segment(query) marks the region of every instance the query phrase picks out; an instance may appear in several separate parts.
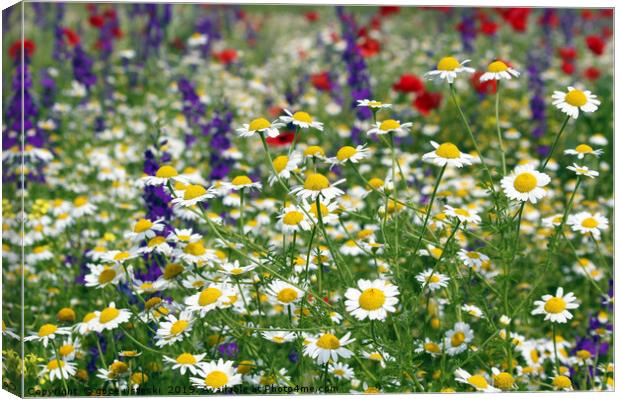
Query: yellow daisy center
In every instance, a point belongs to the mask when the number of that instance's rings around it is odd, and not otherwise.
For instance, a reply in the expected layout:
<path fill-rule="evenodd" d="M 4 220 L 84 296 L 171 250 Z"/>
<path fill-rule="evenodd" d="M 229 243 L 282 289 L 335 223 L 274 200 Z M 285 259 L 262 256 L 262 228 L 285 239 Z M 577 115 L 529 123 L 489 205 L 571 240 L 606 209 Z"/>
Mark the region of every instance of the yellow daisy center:
<path fill-rule="evenodd" d="M 195 198 L 199 197 L 207 193 L 206 189 L 200 185 L 188 185 L 184 192 L 184 200 L 191 200 Z"/>
<path fill-rule="evenodd" d="M 389 131 L 397 129 L 401 126 L 399 122 L 395 120 L 391 119 L 390 119 L 383 121 L 380 125 L 379 129 L 383 131 Z"/>
<path fill-rule="evenodd" d="M 439 283 L 440 281 L 440 277 L 436 274 L 430 275 L 427 281 L 430 283 Z"/>
<path fill-rule="evenodd" d="M 159 178 L 170 178 L 178 176 L 178 172 L 172 167 L 168 165 L 165 165 L 160 167 L 157 171 L 155 176 Z"/>
<path fill-rule="evenodd" d="M 83 196 L 78 196 L 74 201 L 74 205 L 77 207 L 81 207 L 87 204 L 88 200 L 87 197 Z"/>
<path fill-rule="evenodd" d="M 285 214 L 283 218 L 283 223 L 287 225 L 298 225 L 303 219 L 303 215 L 301 212 L 295 211 L 290 211 Z"/>
<path fill-rule="evenodd" d="M 382 179 L 374 177 L 369 180 L 368 183 L 369 186 L 375 189 L 379 189 L 380 188 L 384 185 L 384 181 Z"/>
<path fill-rule="evenodd" d="M 592 355 L 588 350 L 578 350 L 576 354 L 578 358 L 585 360 L 589 359 Z"/>
<path fill-rule="evenodd" d="M 221 297 L 222 293 L 220 289 L 213 287 L 209 287 L 202 291 L 199 297 L 198 302 L 200 306 L 206 306 L 210 305 L 214 303 Z"/>
<path fill-rule="evenodd" d="M 310 146 L 305 149 L 304 154 L 306 156 L 325 156 L 325 153 L 322 147 L 318 146 Z"/>
<path fill-rule="evenodd" d="M 459 208 L 455 208 L 457 209 L 454 209 L 455 214 L 460 215 L 458 216 L 468 217 L 470 216 L 470 212 L 465 209 Z"/>
<path fill-rule="evenodd" d="M 150 220 L 146 219 L 141 219 L 135 224 L 134 228 L 134 232 L 137 233 L 141 233 L 150 229 L 153 225 L 153 224 Z"/>
<path fill-rule="evenodd" d="M 382 102 L 373 100 L 374 101 L 369 101 L 368 104 L 369 107 L 378 108 L 382 106 L 383 105 Z"/>
<path fill-rule="evenodd" d="M 101 284 L 105 284 L 108 283 L 113 280 L 116 276 L 116 272 L 114 269 L 108 268 L 103 270 L 100 274 L 98 278 L 98 282 Z"/>
<path fill-rule="evenodd" d="M 166 241 L 165 237 L 161 236 L 156 236 L 149 240 L 147 246 L 150 248 L 165 243 Z"/>
<path fill-rule="evenodd" d="M 595 218 L 589 217 L 587 218 L 586 218 L 582 221 L 581 225 L 586 228 L 594 228 L 598 227 L 599 223 L 598 222 Z"/>
<path fill-rule="evenodd" d="M 465 339 L 465 335 L 463 332 L 459 331 L 458 331 L 454 333 L 451 339 L 451 344 L 453 347 L 457 347 L 464 343 Z"/>
<path fill-rule="evenodd" d="M 441 59 L 437 65 L 437 69 L 441 71 L 453 71 L 460 66 L 459 62 L 456 58 L 449 56 Z"/>
<path fill-rule="evenodd" d="M 110 366 L 110 370 L 112 374 L 116 374 L 116 375 L 124 373 L 128 370 L 128 366 L 126 363 L 119 361 L 114 361 L 114 363 Z"/>
<path fill-rule="evenodd" d="M 183 353 L 176 358 L 176 362 L 180 364 L 194 364 L 197 362 L 195 357 L 191 354 L 189 353 Z"/>
<path fill-rule="evenodd" d="M 312 123 L 313 120 L 311 116 L 307 113 L 302 111 L 297 111 L 299 112 L 295 112 L 292 116 L 293 119 L 300 122 L 311 123 Z"/>
<path fill-rule="evenodd" d="M 60 356 L 66 356 L 70 354 L 74 351 L 74 346 L 70 344 L 65 344 L 67 345 L 62 345 L 58 350 Z"/>
<path fill-rule="evenodd" d="M 467 256 L 471 259 L 479 259 L 480 257 L 479 253 L 478 253 L 474 251 L 469 251 L 467 254 Z"/>
<path fill-rule="evenodd" d="M 117 261 L 122 261 L 128 259 L 130 255 L 129 252 L 125 251 L 121 251 L 114 255 L 113 259 Z"/>
<path fill-rule="evenodd" d="M 359 298 L 359 304 L 362 309 L 369 311 L 376 310 L 382 307 L 385 303 L 386 297 L 383 291 L 379 289 L 375 288 L 368 288 L 362 292 Z"/>
<path fill-rule="evenodd" d="M 195 256 L 200 256 L 205 254 L 206 253 L 206 249 L 205 248 L 201 242 L 196 242 L 192 243 L 189 243 L 184 249 L 184 253 L 189 254 Z"/>
<path fill-rule="evenodd" d="M 304 189 L 314 191 L 319 191 L 328 188 L 330 185 L 328 179 L 323 175 L 319 173 L 312 173 L 308 175 L 304 183 Z"/>
<path fill-rule="evenodd" d="M 190 323 L 186 320 L 179 320 L 175 322 L 174 322 L 170 329 L 171 334 L 174 335 L 178 335 L 180 334 L 188 328 L 189 324 Z"/>
<path fill-rule="evenodd" d="M 172 279 L 182 273 L 184 269 L 183 266 L 177 263 L 168 263 L 165 268 L 163 275 L 165 279 L 169 280 Z"/>
<path fill-rule="evenodd" d="M 525 172 L 520 174 L 515 178 L 514 183 L 514 187 L 518 192 L 522 193 L 526 193 L 532 191 L 537 185 L 537 180 L 533 173 Z"/>
<path fill-rule="evenodd" d="M 498 60 L 493 62 L 488 65 L 488 71 L 494 73 L 502 72 L 507 70 L 508 66 L 503 62 Z"/>
<path fill-rule="evenodd" d="M 263 118 L 258 118 L 253 120 L 252 120 L 249 125 L 249 130 L 252 131 L 256 131 L 265 129 L 270 127 L 270 123 L 267 119 Z"/>
<path fill-rule="evenodd" d="M 567 377 L 562 375 L 560 375 L 553 378 L 553 385 L 558 388 L 563 389 L 571 388 L 572 386 L 571 380 Z"/>
<path fill-rule="evenodd" d="M 574 149 L 579 153 L 584 153 L 582 154 L 594 152 L 593 151 L 592 147 L 586 144 L 580 144 Z"/>
<path fill-rule="evenodd" d="M 144 383 L 148 381 L 148 377 L 145 373 L 141 372 L 136 372 L 131 375 L 131 382 L 134 384 L 138 385 Z"/>
<path fill-rule="evenodd" d="M 433 342 L 428 342 L 424 344 L 424 349 L 428 352 L 434 353 L 438 353 L 440 350 L 440 349 L 439 345 Z"/>
<path fill-rule="evenodd" d="M 287 156 L 283 155 L 276 157 L 273 161 L 273 166 L 276 172 L 279 173 L 286 168 L 287 165 L 289 160 Z"/>
<path fill-rule="evenodd" d="M 99 319 L 100 323 L 104 324 L 109 322 L 115 319 L 119 316 L 120 312 L 118 309 L 112 307 L 108 307 L 101 312 Z"/>
<path fill-rule="evenodd" d="M 93 312 L 88 312 L 84 317 L 82 321 L 83 323 L 87 323 L 92 320 L 96 317 L 96 314 Z"/>
<path fill-rule="evenodd" d="M 340 342 L 338 338 L 332 334 L 328 333 L 325 333 L 327 334 L 323 334 L 316 342 L 316 345 L 321 348 L 324 349 L 330 350 L 337 349 L 340 347 Z"/>
<path fill-rule="evenodd" d="M 144 306 L 147 310 L 152 308 L 160 303 L 161 303 L 162 299 L 159 297 L 153 297 L 146 301 Z"/>
<path fill-rule="evenodd" d="M 544 308 L 546 312 L 555 314 L 563 312 L 566 308 L 566 303 L 563 298 L 557 297 L 552 297 L 545 303 Z"/>
<path fill-rule="evenodd" d="M 461 154 L 461 153 L 457 146 L 452 143 L 447 142 L 442 144 L 436 149 L 435 153 L 440 157 L 448 159 L 452 159 L 459 158 Z"/>
<path fill-rule="evenodd" d="M 576 107 L 580 107 L 584 106 L 587 102 L 587 98 L 585 94 L 580 90 L 575 89 L 570 91 L 565 95 L 565 101 L 569 104 Z"/>
<path fill-rule="evenodd" d="M 52 324 L 44 324 L 44 325 L 40 327 L 38 334 L 41 337 L 47 336 L 52 334 L 56 332 L 57 328 L 58 327 Z"/>
<path fill-rule="evenodd" d="M 252 180 L 247 176 L 245 175 L 241 175 L 236 177 L 232 180 L 232 184 L 236 186 L 239 186 L 252 184 Z"/>
<path fill-rule="evenodd" d="M 297 291 L 291 288 L 283 288 L 277 295 L 277 299 L 281 302 L 285 303 L 289 303 L 297 299 L 298 295 Z"/>
<path fill-rule="evenodd" d="M 488 383 L 484 377 L 480 375 L 473 375 L 467 379 L 468 383 L 469 383 L 477 388 L 482 389 L 484 389 L 488 387 Z"/>
<path fill-rule="evenodd" d="M 320 203 L 320 208 L 321 216 L 324 217 L 330 214 L 328 207 L 322 203 Z M 318 218 L 318 214 L 317 209 L 316 202 L 315 202 L 310 205 L 310 209 L 309 210 L 314 216 Z"/>
<path fill-rule="evenodd" d="M 206 376 L 204 381 L 205 385 L 214 389 L 218 389 L 227 384 L 228 378 L 227 374 L 221 371 L 215 371 L 211 372 Z"/>
<path fill-rule="evenodd" d="M 349 146 L 344 146 L 338 150 L 336 157 L 339 161 L 343 161 L 348 159 L 355 155 L 357 152 L 356 148 Z"/>
<path fill-rule="evenodd" d="M 495 386 L 503 390 L 506 390 L 511 388 L 514 383 L 514 377 L 510 374 L 506 372 L 501 372 L 493 377 L 494 383 Z"/>
<path fill-rule="evenodd" d="M 61 368 L 64 366 L 64 362 L 56 359 L 52 359 L 47 365 L 47 368 L 50 370 Z"/>

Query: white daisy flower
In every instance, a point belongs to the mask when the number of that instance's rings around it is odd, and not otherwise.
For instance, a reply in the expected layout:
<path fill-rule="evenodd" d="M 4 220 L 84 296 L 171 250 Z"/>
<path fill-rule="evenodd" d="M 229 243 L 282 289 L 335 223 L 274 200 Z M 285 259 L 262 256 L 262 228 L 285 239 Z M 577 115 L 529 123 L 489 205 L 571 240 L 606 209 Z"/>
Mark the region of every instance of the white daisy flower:
<path fill-rule="evenodd" d="M 286 124 L 292 124 L 299 127 L 299 128 L 306 129 L 311 127 L 321 131 L 323 130 L 323 123 L 314 120 L 312 116 L 306 112 L 300 111 L 293 113 L 286 109 L 284 110 L 287 116 L 280 116 L 279 119 Z"/>
<path fill-rule="evenodd" d="M 457 322 L 452 329 L 447 331 L 444 340 L 444 347 L 448 355 L 454 356 L 467 350 L 468 344 L 473 340 L 474 336 L 473 331 L 467 323 Z"/>
<path fill-rule="evenodd" d="M 59 327 L 53 324 L 44 324 L 39 328 L 38 332 L 30 332 L 31 335 L 25 337 L 23 341 L 37 341 L 42 342 L 44 347 L 47 347 L 49 340 L 54 340 L 57 335 L 70 335 L 71 333 L 70 329 L 65 327 Z"/>
<path fill-rule="evenodd" d="M 501 180 L 501 185 L 507 197 L 511 199 L 525 202 L 529 201 L 535 204 L 540 199 L 546 196 L 546 191 L 543 187 L 550 183 L 550 178 L 547 174 L 536 171 L 533 166 L 528 164 L 528 165 L 517 166 L 512 174 L 505 177 Z"/>
<path fill-rule="evenodd" d="M 124 271 L 117 265 L 112 265 L 114 266 L 91 264 L 89 262 L 86 266 L 90 271 L 85 277 L 85 286 L 90 287 L 103 288 L 109 285 L 114 285 L 124 280 Z"/>
<path fill-rule="evenodd" d="M 355 340 L 350 338 L 351 333 L 347 333 L 340 339 L 330 332 L 329 332 L 316 336 L 307 337 L 303 350 L 304 355 L 305 355 L 316 360 L 318 364 L 324 364 L 330 361 L 338 362 L 339 357 L 347 359 L 352 356 L 353 352 L 344 347 Z"/>
<path fill-rule="evenodd" d="M 364 100 L 357 100 L 357 107 L 366 107 L 370 108 L 374 110 L 382 109 L 391 108 L 392 104 L 383 103 L 379 101 L 366 99 L 362 99 Z"/>
<path fill-rule="evenodd" d="M 437 65 L 436 69 L 425 73 L 424 78 L 431 80 L 445 80 L 449 83 L 453 83 L 457 76 L 462 73 L 472 73 L 476 71 L 472 68 L 464 65 L 471 61 L 467 59 L 460 63 L 456 58 L 449 56 L 441 59 Z"/>
<path fill-rule="evenodd" d="M 392 119 L 388 119 L 381 122 L 376 122 L 375 126 L 366 132 L 369 135 L 375 134 L 378 135 L 382 135 L 387 134 L 391 132 L 399 136 L 404 136 L 409 133 L 409 129 L 413 126 L 411 122 L 401 124 L 400 121 Z"/>
<path fill-rule="evenodd" d="M 73 326 L 74 331 L 78 333 L 83 336 L 94 330 L 97 323 L 98 317 L 97 312 L 88 312 L 83 318 L 81 322 L 77 323 Z"/>
<path fill-rule="evenodd" d="M 316 201 L 309 203 L 305 204 L 304 207 L 311 219 L 315 224 L 319 224 L 318 217 L 318 213 L 320 209 L 320 211 L 322 220 L 325 225 L 335 225 L 339 223 L 339 217 L 337 213 L 339 206 L 337 200 L 329 201 L 324 201 L 321 199 L 319 199 L 319 207 L 317 208 Z"/>
<path fill-rule="evenodd" d="M 233 276 L 239 276 L 245 273 L 247 273 L 255 269 L 258 265 L 252 264 L 245 266 L 240 266 L 239 260 L 235 260 L 233 263 L 227 262 L 220 265 L 220 267 L 224 273 Z"/>
<path fill-rule="evenodd" d="M 570 226 L 573 231 L 577 231 L 583 234 L 591 233 L 597 239 L 600 235 L 600 231 L 608 229 L 608 219 L 599 213 L 593 214 L 586 212 L 581 212 L 577 214 L 569 216 L 566 223 Z"/>
<path fill-rule="evenodd" d="M 468 251 L 465 249 L 461 249 L 458 253 L 459 259 L 467 266 L 472 268 L 476 270 L 480 268 L 484 262 L 489 260 L 488 256 L 476 251 Z"/>
<path fill-rule="evenodd" d="M 598 176 L 599 176 L 599 172 L 594 170 L 589 169 L 587 166 L 580 166 L 575 163 L 571 166 L 568 166 L 567 169 L 572 171 L 576 173 L 579 177 L 579 175 L 588 177 L 593 179 L 594 178 Z"/>
<path fill-rule="evenodd" d="M 135 241 L 140 241 L 145 239 L 149 239 L 153 237 L 159 232 L 163 230 L 165 226 L 162 222 L 163 219 L 159 219 L 154 221 L 148 219 L 142 218 L 135 223 L 130 238 Z"/>
<path fill-rule="evenodd" d="M 586 144 L 579 144 L 573 149 L 568 149 L 564 151 L 564 154 L 577 156 L 578 159 L 583 159 L 587 155 L 592 155 L 598 157 L 603 154 L 603 150 L 601 149 L 594 150 L 592 147 Z"/>
<path fill-rule="evenodd" d="M 444 165 L 453 166 L 460 168 L 466 165 L 470 165 L 477 159 L 474 156 L 461 152 L 455 144 L 448 142 L 442 143 L 441 145 L 434 141 L 431 141 L 431 144 L 436 150 L 423 155 L 422 160 L 430 162 L 438 166 L 444 167 Z"/>
<path fill-rule="evenodd" d="M 447 275 L 445 275 L 433 270 L 432 268 L 429 268 L 424 271 L 420 273 L 416 276 L 416 280 L 420 283 L 423 288 L 426 287 L 429 291 L 434 291 L 448 286 L 450 279 Z"/>
<path fill-rule="evenodd" d="M 491 80 L 500 80 L 502 79 L 509 80 L 513 77 L 517 77 L 521 74 L 518 71 L 509 66 L 504 62 L 500 60 L 497 60 L 492 62 L 488 65 L 487 70 L 480 78 L 480 82 L 483 82 Z"/>
<path fill-rule="evenodd" d="M 166 317 L 166 321 L 160 323 L 155 338 L 157 339 L 156 346 L 161 347 L 181 341 L 188 336 L 192 329 L 193 323 L 193 318 L 190 310 L 186 310 L 181 312 L 178 318 L 172 314 L 170 314 Z"/>
<path fill-rule="evenodd" d="M 358 145 L 357 147 L 347 146 L 341 147 L 337 152 L 336 156 L 328 160 L 334 165 L 339 164 L 346 164 L 347 162 L 358 163 L 362 160 L 370 157 L 371 155 L 370 151 L 365 145 Z"/>
<path fill-rule="evenodd" d="M 313 202 L 319 195 L 324 199 L 329 200 L 344 194 L 344 192 L 335 186 L 344 183 L 345 179 L 338 180 L 334 184 L 330 184 L 329 180 L 323 174 L 317 173 L 309 173 L 303 185 L 300 185 L 293 188 L 290 193 L 304 199 L 311 199 Z"/>
<path fill-rule="evenodd" d="M 279 303 L 283 305 L 290 305 L 302 299 L 303 292 L 299 289 L 291 284 L 280 280 L 275 280 L 271 282 L 268 288 L 268 293 Z"/>
<path fill-rule="evenodd" d="M 367 318 L 371 320 L 383 320 L 387 317 L 387 313 L 396 311 L 395 305 L 398 303 L 398 298 L 399 292 L 398 287 L 385 280 L 377 279 L 373 281 L 360 279 L 357 284 L 359 289 L 355 288 L 348 288 L 344 295 L 346 299 L 345 304 L 346 310 L 359 320 L 364 320 Z"/>
<path fill-rule="evenodd" d="M 264 338 L 274 343 L 281 344 L 294 341 L 297 337 L 294 332 L 283 331 L 279 331 L 275 330 L 276 331 L 263 331 L 261 334 Z"/>
<path fill-rule="evenodd" d="M 304 212 L 295 206 L 292 205 L 285 208 L 282 213 L 278 215 L 279 223 L 284 234 L 285 233 L 290 234 L 294 232 L 306 231 L 311 229 L 311 224 Z"/>
<path fill-rule="evenodd" d="M 360 255 L 364 253 L 364 250 L 353 240 L 347 240 L 340 248 L 340 252 L 345 255 L 350 256 L 356 256 Z"/>
<path fill-rule="evenodd" d="M 487 381 L 486 377 L 480 374 L 471 375 L 470 373 L 459 367 L 455 372 L 455 381 L 467 384 L 473 387 L 478 391 L 489 392 L 501 392 L 501 390 L 494 387 Z"/>
<path fill-rule="evenodd" d="M 482 310 L 478 307 L 474 305 L 468 304 L 463 304 L 460 309 L 469 315 L 475 318 L 483 318 L 484 316 Z"/>
<path fill-rule="evenodd" d="M 202 235 L 193 232 L 192 228 L 186 229 L 178 229 L 176 227 L 173 232 L 170 232 L 166 239 L 171 242 L 179 242 L 184 243 L 195 242 L 202 239 Z"/>
<path fill-rule="evenodd" d="M 77 370 L 75 363 L 65 360 L 59 360 L 55 358 L 49 361 L 43 368 L 39 375 L 40 376 L 48 374 L 50 381 L 59 380 L 66 380 L 70 377 L 76 374 Z"/>
<path fill-rule="evenodd" d="M 597 98 L 597 96 L 593 94 L 588 90 L 583 91 L 570 86 L 569 85 L 566 92 L 558 91 L 554 91 L 552 98 L 553 98 L 553 105 L 564 113 L 575 119 L 579 116 L 579 110 L 589 113 L 596 111 L 601 103 Z"/>
<path fill-rule="evenodd" d="M 553 323 L 565 323 L 573 317 L 569 310 L 578 308 L 579 306 L 577 299 L 571 291 L 565 295 L 562 287 L 558 287 L 555 296 L 547 294 L 542 297 L 542 301 L 534 301 L 535 308 L 531 313 L 532 315 L 545 314 L 545 321 L 549 320 Z"/>
<path fill-rule="evenodd" d="M 441 356 L 442 352 L 442 349 L 439 344 L 426 337 L 422 343 L 421 341 L 415 350 L 416 353 L 425 353 L 429 354 L 433 357 Z"/>
<path fill-rule="evenodd" d="M 355 378 L 354 369 L 343 363 L 337 362 L 335 363 L 330 363 L 328 367 L 328 372 L 338 380 L 350 380 Z"/>
<path fill-rule="evenodd" d="M 219 358 L 217 362 L 213 361 L 206 363 L 197 371 L 196 375 L 200 377 L 191 377 L 190 380 L 194 386 L 215 392 L 222 390 L 227 387 L 231 387 L 242 383 L 242 375 L 237 373 L 233 365 L 233 361 L 225 361 Z"/>
<path fill-rule="evenodd" d="M 445 214 L 451 217 L 457 218 L 462 223 L 478 224 L 481 222 L 481 218 L 473 210 L 469 210 L 465 208 L 455 208 L 449 205 L 445 205 Z"/>
<path fill-rule="evenodd" d="M 262 184 L 259 182 L 253 182 L 248 176 L 244 175 L 240 175 L 233 178 L 231 182 L 223 182 L 222 184 L 224 188 L 230 191 L 237 191 L 247 189 L 248 191 L 254 189 L 260 190 L 262 188 Z"/>
<path fill-rule="evenodd" d="M 286 155 L 281 155 L 275 158 L 272 163 L 277 176 L 272 174 L 270 176 L 268 181 L 270 185 L 273 185 L 279 178 L 285 181 L 291 177 L 291 173 L 298 170 L 299 166 L 303 159 L 302 155 L 297 152 L 293 152 L 290 157 Z"/>
<path fill-rule="evenodd" d="M 174 182 L 187 183 L 187 178 L 184 176 L 179 174 L 175 168 L 169 165 L 162 165 L 156 172 L 155 176 L 145 176 L 140 179 L 145 185 L 154 186 L 158 186 L 170 182 Z"/>
<path fill-rule="evenodd" d="M 112 330 L 116 328 L 122 324 L 130 320 L 131 314 L 129 310 L 125 309 L 117 309 L 114 302 L 110 302 L 110 304 L 106 308 L 99 312 L 97 312 L 97 317 L 94 322 L 93 330 L 97 332 L 101 332 L 107 330 Z"/>
<path fill-rule="evenodd" d="M 175 358 L 171 358 L 167 356 L 163 355 L 164 362 L 171 364 L 173 370 L 179 369 L 180 374 L 183 375 L 188 371 L 192 374 L 197 374 L 199 370 L 207 364 L 201 361 L 207 354 L 193 354 L 185 352 Z"/>
<path fill-rule="evenodd" d="M 279 134 L 279 129 L 285 125 L 276 121 L 270 122 L 266 119 L 261 117 L 251 121 L 249 124 L 243 124 L 242 127 L 236 130 L 238 134 L 242 137 L 250 137 L 257 133 L 263 133 L 270 137 L 277 137 Z"/>
<path fill-rule="evenodd" d="M 128 250 L 130 251 L 113 250 L 107 251 L 102 257 L 102 261 L 108 262 L 110 263 L 114 263 L 118 265 L 133 259 L 139 255 L 135 249 Z"/>
<path fill-rule="evenodd" d="M 90 215 L 94 214 L 98 207 L 89 202 L 88 198 L 85 196 L 78 196 L 73 202 L 73 207 L 71 210 L 71 216 L 77 218 L 84 216 Z"/>
<path fill-rule="evenodd" d="M 212 284 L 210 285 L 194 295 L 190 296 L 185 299 L 185 303 L 187 306 L 187 310 L 194 312 L 199 313 L 200 317 L 204 317 L 208 312 L 217 308 L 224 308 L 229 307 L 231 303 L 231 299 L 230 297 L 235 295 L 235 290 L 224 284 Z"/>
<path fill-rule="evenodd" d="M 175 191 L 176 197 L 171 200 L 172 204 L 176 206 L 183 207 L 190 207 L 204 201 L 208 199 L 215 198 L 215 193 L 208 189 L 205 189 L 202 185 L 194 184 L 188 184 L 183 190 Z"/>

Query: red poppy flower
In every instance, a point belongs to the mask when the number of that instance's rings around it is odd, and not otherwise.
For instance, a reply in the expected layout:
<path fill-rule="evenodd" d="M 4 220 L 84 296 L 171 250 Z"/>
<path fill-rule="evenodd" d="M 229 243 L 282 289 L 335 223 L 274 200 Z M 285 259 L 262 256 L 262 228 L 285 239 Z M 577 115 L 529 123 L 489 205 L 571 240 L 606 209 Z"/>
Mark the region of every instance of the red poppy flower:
<path fill-rule="evenodd" d="M 527 8 L 508 8 L 499 10 L 499 12 L 502 16 L 511 26 L 514 30 L 520 32 L 524 32 L 527 27 L 528 19 L 531 9 Z"/>
<path fill-rule="evenodd" d="M 416 93 L 424 91 L 425 87 L 423 81 L 415 75 L 411 74 L 404 74 L 400 76 L 399 82 L 394 83 L 392 87 L 395 91 L 399 92 L 408 93 Z"/>
<path fill-rule="evenodd" d="M 99 28 L 103 27 L 105 21 L 103 16 L 99 15 L 91 15 L 89 18 L 89 23 L 94 27 Z"/>
<path fill-rule="evenodd" d="M 571 47 L 563 47 L 558 49 L 558 53 L 562 59 L 567 60 L 572 60 L 576 58 L 577 53 L 575 48 Z"/>
<path fill-rule="evenodd" d="M 9 54 L 11 58 L 15 59 L 21 55 L 22 49 L 22 43 L 27 56 L 31 57 L 36 48 L 35 44 L 32 40 L 28 39 L 24 39 L 23 42 L 19 40 L 14 42 L 9 48 Z"/>
<path fill-rule="evenodd" d="M 319 18 L 319 16 L 317 12 L 313 11 L 308 11 L 310 12 L 305 13 L 305 18 L 310 22 L 314 22 L 318 20 Z"/>
<path fill-rule="evenodd" d="M 499 26 L 498 24 L 490 20 L 486 20 L 481 22 L 480 27 L 480 32 L 488 36 L 493 36 L 496 32 L 498 30 Z"/>
<path fill-rule="evenodd" d="M 568 75 L 572 75 L 574 72 L 574 70 L 575 68 L 573 63 L 569 61 L 564 60 L 562 63 L 562 64 L 561 68 L 564 73 Z"/>
<path fill-rule="evenodd" d="M 380 50 L 380 43 L 376 40 L 366 36 L 358 46 L 358 47 L 362 56 L 366 58 L 372 57 L 377 54 Z"/>
<path fill-rule="evenodd" d="M 62 31 L 65 38 L 67 42 L 70 46 L 74 46 L 80 43 L 80 37 L 76 32 L 69 28 L 62 28 Z"/>
<path fill-rule="evenodd" d="M 382 16 L 390 16 L 388 15 L 399 13 L 401 8 L 398 6 L 380 6 L 379 9 L 379 14 Z"/>
<path fill-rule="evenodd" d="M 118 39 L 123 37 L 124 34 L 120 26 L 116 26 L 112 29 L 112 33 L 114 37 Z"/>
<path fill-rule="evenodd" d="M 314 87 L 318 89 L 319 90 L 326 91 L 330 91 L 332 87 L 331 81 L 330 80 L 329 73 L 326 71 L 320 73 L 311 75 L 311 81 Z"/>
<path fill-rule="evenodd" d="M 292 142 L 295 135 L 295 133 L 291 131 L 286 131 L 288 132 L 280 132 L 279 136 L 273 137 L 266 137 L 265 139 L 268 145 L 274 147 L 280 147 L 288 145 Z"/>
<path fill-rule="evenodd" d="M 416 97 L 412 104 L 422 115 L 427 115 L 434 109 L 438 108 L 441 104 L 442 96 L 440 93 L 435 93 L 424 91 Z"/>
<path fill-rule="evenodd" d="M 495 94 L 497 89 L 497 80 L 490 80 L 483 82 L 480 81 L 480 77 L 485 73 L 481 71 L 477 71 L 473 73 L 470 79 L 472 85 L 476 91 L 480 94 Z"/>
<path fill-rule="evenodd" d="M 103 14 L 106 19 L 108 19 L 112 20 L 116 19 L 116 15 L 117 15 L 115 10 L 111 8 L 107 9 L 106 9 Z"/>
<path fill-rule="evenodd" d="M 584 72 L 584 77 L 589 80 L 594 81 L 596 80 L 600 77 L 600 73 L 601 74 L 599 69 L 595 67 L 588 67 Z"/>
<path fill-rule="evenodd" d="M 586 37 L 586 44 L 591 51 L 596 55 L 601 55 L 604 51 L 605 47 L 605 43 L 601 37 L 593 35 Z"/>
<path fill-rule="evenodd" d="M 225 49 L 218 53 L 214 53 L 215 57 L 223 64 L 228 65 L 234 62 L 237 58 L 237 51 L 234 49 L 232 49 L 228 48 L 230 49 Z"/>

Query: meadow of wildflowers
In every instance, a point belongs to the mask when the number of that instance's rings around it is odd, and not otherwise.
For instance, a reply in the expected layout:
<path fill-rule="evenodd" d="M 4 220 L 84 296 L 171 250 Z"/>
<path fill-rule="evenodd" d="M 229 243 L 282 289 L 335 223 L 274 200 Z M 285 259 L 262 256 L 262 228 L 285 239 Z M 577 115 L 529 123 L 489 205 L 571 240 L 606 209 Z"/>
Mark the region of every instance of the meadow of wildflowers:
<path fill-rule="evenodd" d="M 194 395 L 212 393 L 376 393 L 613 390 L 613 10 L 603 9 L 256 6 L 183 4 L 27 3 L 3 10 L 2 237 L 2 388 L 27 396 L 150 395 Z"/>

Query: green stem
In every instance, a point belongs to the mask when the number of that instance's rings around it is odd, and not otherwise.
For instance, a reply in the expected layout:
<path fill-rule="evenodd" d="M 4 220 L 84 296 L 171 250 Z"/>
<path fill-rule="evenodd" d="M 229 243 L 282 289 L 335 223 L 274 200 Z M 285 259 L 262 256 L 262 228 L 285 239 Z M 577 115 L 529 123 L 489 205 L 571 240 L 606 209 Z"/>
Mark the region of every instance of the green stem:
<path fill-rule="evenodd" d="M 62 365 L 62 360 L 60 356 L 56 345 L 54 341 L 55 340 L 50 340 L 51 344 L 56 356 L 56 361 L 57 361 L 60 372 L 62 382 L 65 389 L 65 396 L 69 396 L 69 392 L 67 383 L 64 375 L 64 371 Z"/>
<path fill-rule="evenodd" d="M 428 207 L 427 207 L 425 216 L 421 232 L 418 240 L 414 249 L 413 254 L 415 256 L 420 247 L 423 237 L 426 231 L 426 229 L 436 195 L 437 191 L 447 166 L 447 164 L 444 164 L 441 169 L 435 183 L 433 190 Z"/>
<path fill-rule="evenodd" d="M 501 158 L 502 170 L 504 177 L 507 173 L 506 166 L 506 161 L 505 152 L 503 144 L 503 140 L 500 126 L 499 111 L 500 86 L 500 80 L 497 81 L 496 99 L 495 110 L 495 114 L 497 130 L 497 136 L 499 144 L 501 154 Z"/>
<path fill-rule="evenodd" d="M 556 148 L 560 138 L 570 118 L 571 117 L 567 115 L 560 129 L 556 135 L 553 143 L 548 155 L 547 156 L 542 165 L 542 169 L 543 171 L 550 160 Z"/>

